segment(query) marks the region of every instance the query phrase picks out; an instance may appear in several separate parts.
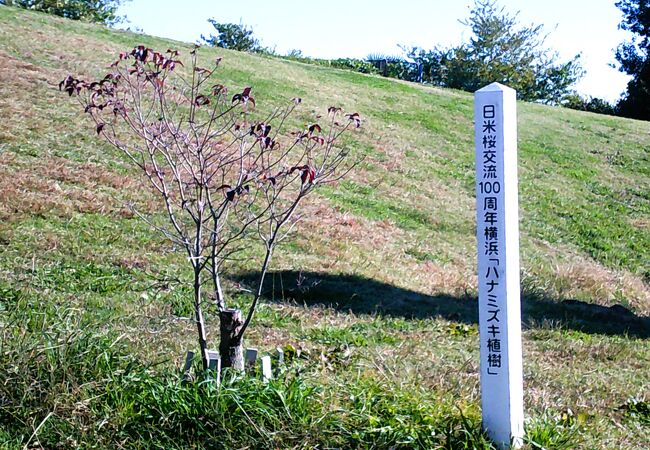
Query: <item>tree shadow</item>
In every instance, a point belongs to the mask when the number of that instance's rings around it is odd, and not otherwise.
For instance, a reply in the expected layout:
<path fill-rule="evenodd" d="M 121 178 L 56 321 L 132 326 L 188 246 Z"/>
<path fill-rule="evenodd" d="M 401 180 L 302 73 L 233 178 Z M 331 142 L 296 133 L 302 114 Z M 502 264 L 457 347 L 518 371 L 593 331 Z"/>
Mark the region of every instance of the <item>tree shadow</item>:
<path fill-rule="evenodd" d="M 478 322 L 477 297 L 470 295 L 457 296 L 451 295 L 429 295 L 357 275 L 290 271 L 268 272 L 264 285 L 263 296 L 269 302 L 292 302 L 309 306 L 321 305 L 345 312 L 349 311 L 358 314 L 373 314 L 411 318 L 427 318 L 438 317 L 462 323 L 474 324 Z M 522 323 L 525 328 L 537 328 L 546 324 L 587 333 L 613 335 L 623 335 L 640 338 L 650 338 L 650 317 L 638 316 L 621 305 L 606 307 L 571 299 L 558 302 L 538 295 L 522 293 Z M 243 272 L 232 280 L 245 285 L 254 285 L 260 274 L 255 272 Z"/>

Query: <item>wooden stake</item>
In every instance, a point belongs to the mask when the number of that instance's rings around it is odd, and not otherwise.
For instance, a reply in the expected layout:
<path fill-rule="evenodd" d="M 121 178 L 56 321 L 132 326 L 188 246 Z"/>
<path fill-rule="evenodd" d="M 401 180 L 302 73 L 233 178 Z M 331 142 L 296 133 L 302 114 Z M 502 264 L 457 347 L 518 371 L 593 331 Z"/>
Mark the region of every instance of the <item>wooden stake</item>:
<path fill-rule="evenodd" d="M 217 351 L 208 350 L 208 359 L 209 363 L 208 368 L 212 374 L 213 371 L 216 378 L 215 380 L 218 385 L 220 383 L 221 367 L 221 360 L 220 353 Z"/>
<path fill-rule="evenodd" d="M 187 352 L 187 353 L 185 362 L 183 370 L 183 378 L 182 380 L 183 384 L 188 382 L 191 378 L 191 367 L 194 356 L 194 352 L 190 351 Z"/>
<path fill-rule="evenodd" d="M 283 348 L 278 347 L 275 351 L 275 355 L 278 362 L 278 365 L 284 365 L 284 351 L 281 349 Z"/>
<path fill-rule="evenodd" d="M 245 366 L 247 370 L 250 370 L 255 368 L 255 364 L 257 359 L 258 351 L 256 348 L 247 348 L 246 350 L 245 361 Z"/>

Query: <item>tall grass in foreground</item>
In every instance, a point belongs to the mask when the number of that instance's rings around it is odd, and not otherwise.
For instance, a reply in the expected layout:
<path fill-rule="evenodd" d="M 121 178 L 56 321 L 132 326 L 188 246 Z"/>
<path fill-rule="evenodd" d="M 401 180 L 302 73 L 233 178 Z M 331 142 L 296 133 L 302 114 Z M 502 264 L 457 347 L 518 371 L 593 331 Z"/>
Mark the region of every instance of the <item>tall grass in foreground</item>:
<path fill-rule="evenodd" d="M 0 382 L 0 448 L 203 448 L 393 448 L 492 449 L 480 429 L 478 411 L 464 412 L 444 401 L 437 402 L 421 398 L 417 393 L 362 375 L 355 383 L 330 385 L 319 380 L 315 361 L 294 360 L 269 383 L 235 373 L 226 373 L 220 386 L 214 383 L 208 373 L 198 373 L 195 381 L 183 383 L 179 372 L 168 368 L 145 366 L 128 355 L 126 338 L 102 331 L 102 324 L 91 322 L 82 310 L 40 301 L 9 288 L 2 288 L 0 308 L 1 355 Z"/>

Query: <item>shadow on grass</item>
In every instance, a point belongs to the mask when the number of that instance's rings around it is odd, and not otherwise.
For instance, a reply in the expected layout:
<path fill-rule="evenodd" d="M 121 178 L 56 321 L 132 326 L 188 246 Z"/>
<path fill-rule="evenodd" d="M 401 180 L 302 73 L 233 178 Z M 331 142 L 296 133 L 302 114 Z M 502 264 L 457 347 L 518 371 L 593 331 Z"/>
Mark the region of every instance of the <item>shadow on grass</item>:
<path fill-rule="evenodd" d="M 424 318 L 439 317 L 453 321 L 471 324 L 478 322 L 477 300 L 475 296 L 429 295 L 406 289 L 357 275 L 289 271 L 269 272 L 265 281 L 263 297 L 268 301 L 281 302 L 293 302 L 307 306 L 322 305 L 341 311 L 350 311 L 356 314 L 374 314 L 412 318 Z M 588 333 L 615 335 L 624 335 L 641 338 L 650 338 L 650 317 L 641 317 L 620 305 L 606 307 L 573 300 L 556 301 L 524 293 L 522 307 L 523 324 L 525 328 L 534 328 L 546 324 Z M 259 274 L 252 272 L 239 274 L 235 281 L 248 285 L 254 284 Z"/>

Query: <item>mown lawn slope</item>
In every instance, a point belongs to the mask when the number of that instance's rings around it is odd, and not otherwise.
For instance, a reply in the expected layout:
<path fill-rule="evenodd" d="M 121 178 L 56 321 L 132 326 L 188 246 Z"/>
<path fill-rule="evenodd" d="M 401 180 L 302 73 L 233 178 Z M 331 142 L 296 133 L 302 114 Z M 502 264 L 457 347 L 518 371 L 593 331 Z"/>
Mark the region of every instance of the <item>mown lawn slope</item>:
<path fill-rule="evenodd" d="M 194 343 L 190 292 L 184 258 L 124 206 L 132 201 L 155 216 L 157 199 L 140 188 L 142 182 L 117 153 L 98 138 L 76 102 L 57 90 L 58 84 L 68 73 L 99 77 L 118 53 L 141 43 L 158 49 L 177 48 L 187 56 L 190 45 L 0 6 L 0 330 L 2 334 L 0 382 L 0 442 L 11 448 L 25 445 L 99 447 L 244 447 L 427 447 L 461 442 L 466 429 L 469 442 L 486 446 L 478 432 L 479 404 L 474 218 L 472 95 L 377 77 L 219 49 L 200 49 L 201 59 L 224 57 L 218 77 L 234 91 L 252 85 L 261 112 L 297 96 L 303 100 L 296 127 L 333 105 L 362 114 L 364 127 L 345 141 L 364 161 L 342 182 L 313 196 L 295 235 L 275 255 L 270 292 L 248 336 L 248 344 L 265 352 L 291 343 L 304 356 L 271 387 L 232 383 L 237 392 L 173 390 L 175 372 Z M 557 448 L 647 448 L 650 356 L 650 123 L 519 102 L 519 158 L 525 397 L 530 440 Z M 241 423 L 215 413 L 207 418 L 225 429 L 242 426 L 247 431 L 210 441 L 211 428 L 196 428 L 195 416 L 225 409 L 239 410 Z M 236 303 L 249 300 L 239 287 L 257 267 L 247 260 L 230 272 L 229 293 Z M 258 402 L 272 413 L 250 413 L 239 401 Z M 169 403 L 155 403 L 168 394 Z"/>

